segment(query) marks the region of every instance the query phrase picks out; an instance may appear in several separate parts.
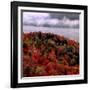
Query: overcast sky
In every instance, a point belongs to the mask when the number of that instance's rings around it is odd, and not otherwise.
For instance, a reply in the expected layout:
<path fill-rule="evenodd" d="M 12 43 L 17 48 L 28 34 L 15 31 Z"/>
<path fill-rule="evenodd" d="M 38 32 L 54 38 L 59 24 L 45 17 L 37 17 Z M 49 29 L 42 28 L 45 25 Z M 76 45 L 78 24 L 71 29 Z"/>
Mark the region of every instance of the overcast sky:
<path fill-rule="evenodd" d="M 56 18 L 61 19 L 64 17 L 66 17 L 71 20 L 77 20 L 75 19 L 79 20 L 79 14 L 77 13 L 66 13 L 62 12 L 60 13 L 54 13 L 50 14 L 52 18 Z"/>
<path fill-rule="evenodd" d="M 27 25 L 42 26 L 54 26 L 58 27 L 56 26 L 61 27 L 68 27 L 71 28 L 69 27 L 74 28 L 79 28 L 79 15 L 81 14 L 77 13 L 72 13 L 66 12 L 52 13 L 37 12 L 23 12 L 23 25 Z"/>

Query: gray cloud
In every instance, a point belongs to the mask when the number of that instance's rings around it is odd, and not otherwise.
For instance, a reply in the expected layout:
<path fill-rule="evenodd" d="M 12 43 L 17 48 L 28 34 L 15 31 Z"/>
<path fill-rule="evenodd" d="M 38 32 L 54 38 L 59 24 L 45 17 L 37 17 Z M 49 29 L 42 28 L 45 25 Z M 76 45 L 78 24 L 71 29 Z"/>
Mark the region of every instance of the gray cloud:
<path fill-rule="evenodd" d="M 70 28 L 79 28 L 79 13 L 69 13 L 65 12 L 55 13 L 42 13 L 38 12 L 40 13 L 36 12 L 24 12 L 23 15 L 23 25 L 27 25 L 38 26 L 53 27 L 57 27 Z"/>
<path fill-rule="evenodd" d="M 50 14 L 51 18 L 55 18 L 62 19 L 63 17 L 67 17 L 68 19 L 73 20 L 78 19 L 79 21 L 79 15 L 81 14 L 77 13 L 73 13 L 65 12 L 61 12 L 59 13 L 52 13 Z"/>

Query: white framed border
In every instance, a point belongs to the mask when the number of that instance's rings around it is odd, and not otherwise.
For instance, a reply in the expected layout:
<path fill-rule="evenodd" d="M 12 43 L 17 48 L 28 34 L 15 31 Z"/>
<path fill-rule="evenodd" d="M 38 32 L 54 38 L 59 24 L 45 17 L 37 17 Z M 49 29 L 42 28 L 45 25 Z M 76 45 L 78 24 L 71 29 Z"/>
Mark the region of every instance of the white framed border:
<path fill-rule="evenodd" d="M 84 78 L 84 10 L 80 10 L 70 9 L 59 9 L 61 8 L 57 9 L 47 8 L 43 8 L 29 7 L 20 7 L 19 5 L 18 10 L 18 83 L 28 83 L 39 82 L 54 81 L 60 81 L 75 80 L 83 80 Z M 52 11 L 56 12 L 54 11 L 63 12 L 72 12 L 81 13 L 80 16 L 80 21 L 79 36 L 80 50 L 80 71 L 79 75 L 70 75 L 56 76 L 47 76 L 33 77 L 26 77 L 22 78 L 21 75 L 21 10 L 28 10 L 43 11 Z"/>

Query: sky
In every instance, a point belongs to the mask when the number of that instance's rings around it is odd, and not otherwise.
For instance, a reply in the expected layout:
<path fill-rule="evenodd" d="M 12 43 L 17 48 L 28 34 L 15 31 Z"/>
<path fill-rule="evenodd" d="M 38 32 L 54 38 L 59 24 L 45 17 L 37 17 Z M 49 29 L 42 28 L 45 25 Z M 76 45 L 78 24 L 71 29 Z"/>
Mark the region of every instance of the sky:
<path fill-rule="evenodd" d="M 51 12 L 53 13 L 39 12 L 23 12 L 23 25 L 27 25 L 40 26 L 55 27 L 71 28 L 79 28 L 79 16 L 80 14 L 79 13 L 63 12 L 56 13 L 54 12 L 55 13 Z"/>

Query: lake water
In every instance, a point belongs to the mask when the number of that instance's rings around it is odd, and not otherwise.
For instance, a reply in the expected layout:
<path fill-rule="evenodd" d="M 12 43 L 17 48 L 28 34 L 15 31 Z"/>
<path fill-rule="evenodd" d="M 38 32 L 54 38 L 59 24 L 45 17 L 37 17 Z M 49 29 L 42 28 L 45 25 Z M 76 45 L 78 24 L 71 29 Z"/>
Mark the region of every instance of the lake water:
<path fill-rule="evenodd" d="M 63 36 L 62 35 L 67 38 L 75 40 L 78 42 L 79 42 L 79 29 L 75 28 L 65 28 L 51 27 L 43 27 L 29 26 L 23 26 L 23 32 L 26 33 L 32 32 L 36 32 L 40 31 L 44 33 L 46 32 L 47 33 L 49 32 L 59 35 Z"/>

